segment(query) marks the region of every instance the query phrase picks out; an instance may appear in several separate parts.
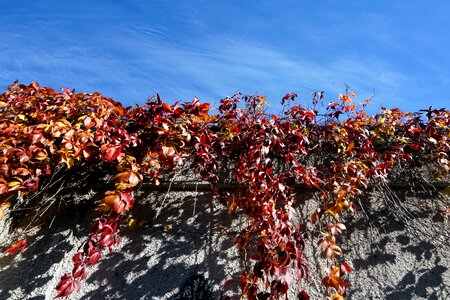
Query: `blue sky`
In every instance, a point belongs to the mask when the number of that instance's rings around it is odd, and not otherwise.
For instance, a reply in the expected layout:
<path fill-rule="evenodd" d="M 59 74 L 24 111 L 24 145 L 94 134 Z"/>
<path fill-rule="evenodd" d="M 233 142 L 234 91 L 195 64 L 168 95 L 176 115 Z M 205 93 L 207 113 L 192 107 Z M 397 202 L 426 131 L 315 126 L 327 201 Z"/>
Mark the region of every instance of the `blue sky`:
<path fill-rule="evenodd" d="M 25 83 L 36 81 L 43 85 L 55 88 L 66 87 L 86 92 L 98 91 L 127 105 L 143 104 L 147 98 L 159 92 L 165 101 L 191 100 L 195 95 L 203 101 L 215 103 L 221 98 L 239 91 L 248 94 L 267 95 L 272 111 L 278 111 L 280 98 L 287 92 L 297 92 L 301 101 L 308 102 L 312 91 L 324 90 L 328 101 L 334 100 L 347 84 L 357 93 L 359 101 L 374 95 L 370 112 L 377 112 L 380 105 L 412 111 L 431 105 L 450 108 L 450 1 L 327 0 L 317 1 L 51 1 L 18 1 L 2 1 L 0 15 L 0 84 L 3 89 L 16 80 Z"/>

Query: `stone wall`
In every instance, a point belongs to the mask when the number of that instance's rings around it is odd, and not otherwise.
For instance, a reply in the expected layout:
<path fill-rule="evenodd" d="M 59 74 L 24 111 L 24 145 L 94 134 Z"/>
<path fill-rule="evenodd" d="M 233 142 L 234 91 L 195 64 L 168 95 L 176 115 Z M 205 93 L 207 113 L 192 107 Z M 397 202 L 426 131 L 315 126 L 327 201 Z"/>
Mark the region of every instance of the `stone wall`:
<path fill-rule="evenodd" d="M 142 227 L 124 229 L 122 233 L 122 244 L 111 253 L 105 255 L 97 267 L 92 269 L 80 292 L 73 295 L 68 299 L 180 299 L 180 294 L 186 290 L 186 280 L 198 274 L 203 276 L 212 289 L 212 300 L 220 296 L 220 288 L 227 279 L 236 278 L 236 284 L 232 285 L 230 293 L 237 292 L 238 275 L 246 263 L 232 243 L 245 222 L 245 218 L 231 218 L 226 211 L 212 201 L 212 196 L 207 192 L 189 192 L 175 191 L 168 194 L 164 192 L 140 192 L 134 212 L 136 217 L 147 221 Z M 372 191 L 367 198 L 362 200 L 362 207 L 357 216 L 348 220 L 348 225 L 341 244 L 345 254 L 345 258 L 354 270 L 350 275 L 349 299 L 450 299 L 450 245 L 448 241 L 450 228 L 438 218 L 435 196 L 411 195 L 405 192 L 386 194 Z M 100 197 L 91 191 L 84 194 L 67 193 L 60 197 L 61 203 L 68 204 L 61 211 L 40 220 L 40 226 L 30 231 L 29 245 L 25 253 L 14 256 L 0 255 L 0 299 L 53 299 L 56 294 L 54 289 L 61 275 L 71 270 L 71 258 L 75 249 L 87 234 L 88 225 L 93 216 L 94 200 Z M 317 251 L 317 230 L 309 226 L 310 235 L 305 255 L 309 258 L 310 278 L 301 284 L 310 292 L 311 299 L 323 299 L 321 279 L 327 264 Z M 316 204 L 310 193 L 298 193 L 297 219 L 301 220 L 308 217 Z M 5 237 L 0 248 L 5 249 L 13 236 L 14 232 Z M 0 228 L 6 229 L 12 220 L 1 220 Z M 294 294 L 290 294 L 288 299 L 295 299 Z"/>

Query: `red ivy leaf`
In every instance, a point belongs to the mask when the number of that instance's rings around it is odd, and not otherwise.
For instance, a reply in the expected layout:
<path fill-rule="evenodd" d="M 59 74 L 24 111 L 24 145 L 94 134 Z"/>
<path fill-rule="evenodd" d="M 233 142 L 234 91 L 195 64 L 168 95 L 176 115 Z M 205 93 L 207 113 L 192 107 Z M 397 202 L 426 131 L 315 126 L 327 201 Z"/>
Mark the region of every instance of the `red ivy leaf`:
<path fill-rule="evenodd" d="M 310 298 L 307 292 L 303 290 L 298 294 L 298 299 L 301 300 L 309 300 Z"/>
<path fill-rule="evenodd" d="M 224 297 L 223 296 L 225 292 L 228 288 L 233 282 L 233 279 L 227 279 L 229 280 L 225 281 L 224 285 L 222 286 L 221 291 L 220 299 L 224 299 Z"/>
<path fill-rule="evenodd" d="M 115 160 L 116 159 L 121 160 L 121 156 L 122 158 L 125 154 L 122 151 L 119 146 L 116 146 L 108 144 L 103 144 L 105 145 L 102 145 L 100 150 L 102 154 L 106 161 L 111 162 Z"/>
<path fill-rule="evenodd" d="M 10 255 L 14 254 L 14 253 L 20 249 L 21 249 L 20 253 L 23 253 L 26 247 L 27 243 L 27 237 L 25 237 L 25 238 L 16 243 L 15 243 L 8 248 L 5 252 L 5 254 Z"/>
<path fill-rule="evenodd" d="M 85 279 L 87 276 L 87 271 L 85 266 L 75 266 L 72 272 L 74 278 L 76 278 L 80 277 L 81 279 Z"/>
<path fill-rule="evenodd" d="M 94 265 L 99 261 L 100 257 L 100 251 L 96 249 L 92 249 L 89 253 L 89 261 L 88 261 L 90 265 Z"/>
<path fill-rule="evenodd" d="M 55 298 L 64 297 L 66 297 L 73 293 L 73 291 L 79 291 L 81 286 L 79 280 L 75 279 L 68 275 L 65 275 L 61 280 L 58 286 L 57 287 L 58 292 Z"/>
<path fill-rule="evenodd" d="M 341 273 L 348 273 L 352 271 L 351 267 L 346 263 L 342 263 L 341 266 L 340 271 L 341 269 Z"/>

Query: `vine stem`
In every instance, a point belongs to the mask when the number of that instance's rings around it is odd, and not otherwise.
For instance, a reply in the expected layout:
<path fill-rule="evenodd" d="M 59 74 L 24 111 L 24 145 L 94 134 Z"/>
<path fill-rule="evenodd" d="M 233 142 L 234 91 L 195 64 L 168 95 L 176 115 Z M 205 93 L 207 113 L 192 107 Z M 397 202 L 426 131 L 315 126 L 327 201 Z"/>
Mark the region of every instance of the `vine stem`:
<path fill-rule="evenodd" d="M 172 179 L 169 184 L 168 189 L 159 208 L 156 214 L 155 218 L 158 218 L 159 214 L 160 214 L 165 202 L 167 199 L 171 189 L 171 187 L 177 176 L 177 173 L 175 173 L 173 178 Z"/>

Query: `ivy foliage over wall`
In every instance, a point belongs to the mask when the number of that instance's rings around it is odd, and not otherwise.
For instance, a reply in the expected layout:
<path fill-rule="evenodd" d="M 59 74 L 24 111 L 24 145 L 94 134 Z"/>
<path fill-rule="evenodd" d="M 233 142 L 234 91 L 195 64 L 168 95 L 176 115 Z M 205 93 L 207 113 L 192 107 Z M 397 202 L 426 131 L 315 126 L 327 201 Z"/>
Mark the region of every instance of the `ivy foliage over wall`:
<path fill-rule="evenodd" d="M 247 216 L 247 226 L 236 236 L 235 245 L 254 262 L 239 275 L 241 295 L 249 299 L 278 299 L 285 296 L 292 285 L 301 284 L 308 273 L 307 262 L 303 256 L 306 224 L 311 221 L 321 234 L 317 242 L 330 267 L 323 277 L 324 294 L 332 300 L 344 299 L 348 285 L 345 275 L 353 270 L 345 260 L 337 238 L 346 228 L 344 216 L 358 213 L 357 202 L 370 186 L 386 183 L 396 175 L 427 165 L 435 181 L 448 182 L 450 178 L 450 111 L 446 109 L 428 109 L 411 113 L 383 107 L 381 113 L 371 116 L 365 112 L 369 99 L 357 106 L 355 93 L 347 91 L 326 105 L 323 93 L 313 93 L 310 105 L 297 104 L 295 93 L 287 94 L 281 101 L 282 109 L 277 115 L 267 113 L 266 97 L 238 95 L 221 99 L 219 107 L 211 109 L 210 104 L 195 99 L 190 102 L 169 105 L 158 97 L 149 99 L 144 106 L 126 107 L 98 93 L 79 93 L 66 89 L 58 92 L 50 88 L 42 88 L 36 83 L 25 85 L 15 82 L 0 97 L 0 219 L 21 208 L 42 205 L 32 196 L 49 184 L 55 173 L 64 172 L 76 165 L 86 168 L 111 171 L 111 187 L 98 205 L 98 214 L 92 221 L 89 235 L 73 257 L 73 270 L 62 277 L 57 287 L 56 297 L 65 297 L 80 289 L 90 267 L 120 243 L 119 230 L 133 222 L 128 216 L 135 202 L 133 191 L 145 182 L 160 184 L 160 179 L 188 165 L 205 180 L 209 181 L 215 198 L 230 215 L 243 214 Z M 294 189 L 300 185 L 314 192 L 321 199 L 313 214 L 299 223 L 293 221 Z M 6 250 L 7 255 L 26 251 L 27 239 L 25 231 L 23 236 Z M 445 219 L 450 216 L 450 206 L 443 204 L 440 210 Z M 306 291 L 300 291 L 297 299 L 310 299 Z M 449 196 L 450 188 L 444 186 L 442 193 Z M 238 186 L 234 189 L 225 189 L 226 184 Z M 416 180 L 424 180 L 418 174 Z"/>

